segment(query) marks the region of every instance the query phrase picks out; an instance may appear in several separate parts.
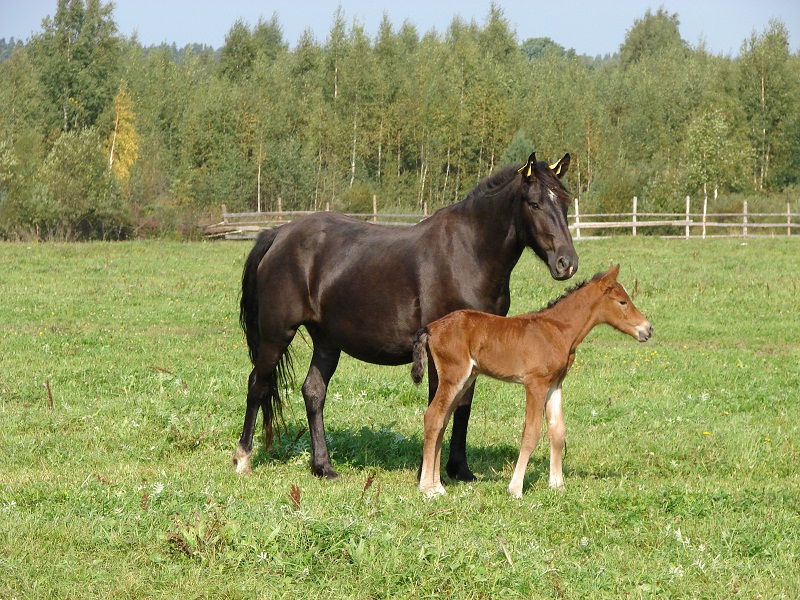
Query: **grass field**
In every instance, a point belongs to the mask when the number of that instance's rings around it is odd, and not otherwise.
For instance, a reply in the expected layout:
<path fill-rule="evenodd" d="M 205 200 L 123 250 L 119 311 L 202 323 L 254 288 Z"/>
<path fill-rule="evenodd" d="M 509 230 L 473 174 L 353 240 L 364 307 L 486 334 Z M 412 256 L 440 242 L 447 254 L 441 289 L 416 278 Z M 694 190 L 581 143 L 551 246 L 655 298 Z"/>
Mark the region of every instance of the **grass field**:
<path fill-rule="evenodd" d="M 547 489 L 548 449 L 543 442 L 533 455 L 521 501 L 506 495 L 523 424 L 523 388 L 479 378 L 468 440 L 468 458 L 480 481 L 470 484 L 447 483 L 448 495 L 426 501 L 416 487 L 425 394 L 411 383 L 408 367 L 383 368 L 343 359 L 329 393 L 326 420 L 333 460 L 342 477 L 332 482 L 316 480 L 308 470 L 309 445 L 301 396 L 294 388 L 286 412 L 288 431 L 267 454 L 257 441 L 251 477 L 237 477 L 230 464 L 242 423 L 248 360 L 238 323 L 238 284 L 249 243 L 0 244 L 0 599 L 141 597 L 222 598 L 730 598 L 800 598 L 800 395 L 800 239 L 670 240 L 622 237 L 578 242 L 581 280 L 617 261 L 623 265 L 620 278 L 656 329 L 653 339 L 644 346 L 607 328 L 597 328 L 580 347 L 576 364 L 564 386 L 568 446 L 564 494 Z M 568 285 L 553 281 L 528 252 L 514 272 L 512 314 L 539 308 Z M 295 343 L 299 387 L 310 353 L 300 336 Z"/>

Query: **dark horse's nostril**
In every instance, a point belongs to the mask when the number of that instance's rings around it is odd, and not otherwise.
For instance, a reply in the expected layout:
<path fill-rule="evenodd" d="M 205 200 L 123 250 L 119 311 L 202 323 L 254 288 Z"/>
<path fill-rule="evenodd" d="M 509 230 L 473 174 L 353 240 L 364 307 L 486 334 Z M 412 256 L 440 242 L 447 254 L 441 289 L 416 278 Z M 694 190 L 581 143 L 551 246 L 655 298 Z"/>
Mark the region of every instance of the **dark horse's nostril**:
<path fill-rule="evenodd" d="M 570 264 L 568 259 L 564 256 L 560 256 L 556 262 L 557 272 L 562 273 L 566 272 L 569 268 Z"/>

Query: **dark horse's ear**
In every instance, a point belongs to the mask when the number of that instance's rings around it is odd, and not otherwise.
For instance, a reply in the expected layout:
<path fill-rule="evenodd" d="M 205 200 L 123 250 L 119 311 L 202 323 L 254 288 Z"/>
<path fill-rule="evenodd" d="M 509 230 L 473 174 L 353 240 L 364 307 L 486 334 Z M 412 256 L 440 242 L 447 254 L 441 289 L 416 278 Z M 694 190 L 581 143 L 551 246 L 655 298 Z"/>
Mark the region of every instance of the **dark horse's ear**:
<path fill-rule="evenodd" d="M 529 182 L 533 175 L 535 171 L 535 167 L 536 161 L 535 152 L 530 154 L 530 155 L 526 164 L 521 167 L 518 171 L 523 177 L 526 182 Z"/>
<path fill-rule="evenodd" d="M 567 152 L 558 162 L 550 166 L 551 170 L 560 178 L 567 172 L 570 162 L 570 156 Z"/>

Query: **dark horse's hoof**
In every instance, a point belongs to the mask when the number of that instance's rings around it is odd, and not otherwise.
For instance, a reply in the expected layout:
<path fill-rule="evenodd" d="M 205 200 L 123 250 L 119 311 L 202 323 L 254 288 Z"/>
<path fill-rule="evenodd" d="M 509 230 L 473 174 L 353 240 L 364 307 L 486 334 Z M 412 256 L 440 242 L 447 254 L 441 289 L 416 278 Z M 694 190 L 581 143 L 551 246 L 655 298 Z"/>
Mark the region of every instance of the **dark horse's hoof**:
<path fill-rule="evenodd" d="M 330 465 L 324 465 L 322 466 L 312 466 L 312 472 L 315 476 L 326 479 L 331 480 L 339 477 L 339 473 Z"/>
<path fill-rule="evenodd" d="M 446 471 L 449 477 L 452 479 L 460 481 L 469 482 L 476 481 L 477 479 L 465 462 L 457 463 L 452 463 L 448 462 L 446 466 Z"/>

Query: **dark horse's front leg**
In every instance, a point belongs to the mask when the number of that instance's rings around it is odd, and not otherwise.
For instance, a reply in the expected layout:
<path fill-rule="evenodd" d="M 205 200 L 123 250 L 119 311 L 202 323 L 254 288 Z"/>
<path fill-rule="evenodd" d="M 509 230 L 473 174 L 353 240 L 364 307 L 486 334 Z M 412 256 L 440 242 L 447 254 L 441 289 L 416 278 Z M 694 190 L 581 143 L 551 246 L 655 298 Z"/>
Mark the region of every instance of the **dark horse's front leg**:
<path fill-rule="evenodd" d="M 453 413 L 453 421 L 449 457 L 446 467 L 446 472 L 450 478 L 462 481 L 475 481 L 476 477 L 468 467 L 466 457 L 466 438 L 468 423 L 471 411 L 471 404 L 474 392 L 475 382 L 464 392 L 460 404 Z M 428 368 L 429 403 L 433 400 L 438 386 L 438 376 L 434 362 L 429 354 Z"/>

